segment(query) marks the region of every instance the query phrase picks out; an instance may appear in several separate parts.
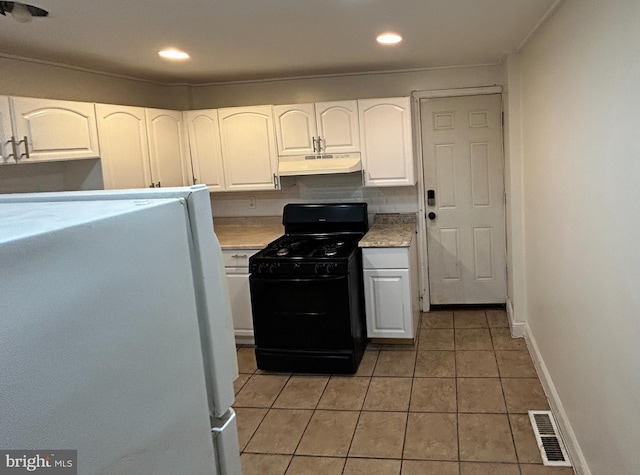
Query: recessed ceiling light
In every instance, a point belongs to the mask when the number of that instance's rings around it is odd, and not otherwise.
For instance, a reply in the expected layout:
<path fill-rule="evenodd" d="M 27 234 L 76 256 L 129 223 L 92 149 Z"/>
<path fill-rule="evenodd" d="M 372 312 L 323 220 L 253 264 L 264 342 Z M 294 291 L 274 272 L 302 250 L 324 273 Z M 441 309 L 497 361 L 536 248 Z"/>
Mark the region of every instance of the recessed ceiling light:
<path fill-rule="evenodd" d="M 187 53 L 176 49 L 168 49 L 157 52 L 162 58 L 174 60 L 184 60 L 190 57 Z"/>
<path fill-rule="evenodd" d="M 391 45 L 396 44 L 402 41 L 402 37 L 399 34 L 391 32 L 381 33 L 377 38 L 377 41 L 382 44 L 387 45 Z"/>

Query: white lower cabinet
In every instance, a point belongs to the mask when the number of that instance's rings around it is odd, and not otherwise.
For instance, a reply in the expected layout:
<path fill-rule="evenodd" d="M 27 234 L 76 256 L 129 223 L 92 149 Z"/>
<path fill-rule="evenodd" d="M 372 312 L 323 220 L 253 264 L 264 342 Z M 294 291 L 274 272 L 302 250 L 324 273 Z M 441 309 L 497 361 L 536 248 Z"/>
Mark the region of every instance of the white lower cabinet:
<path fill-rule="evenodd" d="M 367 337 L 372 338 L 389 338 L 414 339 L 416 335 L 419 313 L 415 242 L 414 238 L 410 247 L 380 248 L 363 248 L 363 268 L 365 291 L 365 299 L 367 326 Z"/>
<path fill-rule="evenodd" d="M 249 270 L 248 266 L 250 257 L 259 251 L 259 249 L 239 249 L 237 250 L 223 250 L 223 255 L 228 286 L 236 340 L 240 341 L 253 340 L 253 326 L 249 278 Z"/>

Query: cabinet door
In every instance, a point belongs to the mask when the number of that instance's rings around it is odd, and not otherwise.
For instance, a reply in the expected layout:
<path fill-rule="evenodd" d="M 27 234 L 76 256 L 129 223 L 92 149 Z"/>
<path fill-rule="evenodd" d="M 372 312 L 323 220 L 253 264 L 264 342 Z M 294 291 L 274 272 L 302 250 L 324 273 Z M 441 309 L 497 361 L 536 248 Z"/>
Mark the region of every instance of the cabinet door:
<path fill-rule="evenodd" d="M 252 107 L 227 108 L 218 110 L 225 180 L 227 190 L 272 190 L 277 188 L 276 171 L 277 158 L 271 106 L 258 106 Z"/>
<path fill-rule="evenodd" d="M 358 104 L 356 100 L 352 101 L 325 102 L 323 103 L 315 103 L 317 128 L 321 143 L 320 144 L 322 152 L 331 153 L 343 153 L 356 152 L 360 151 L 360 139 L 358 127 Z"/>
<path fill-rule="evenodd" d="M 399 98 L 359 100 L 358 104 L 362 159 L 364 170 L 365 186 L 412 186 L 416 184 L 414 169 L 410 100 L 407 96 Z"/>
<path fill-rule="evenodd" d="M 409 269 L 365 269 L 363 272 L 364 278 L 367 327 L 367 336 L 371 338 L 413 338 L 411 298 L 409 275 Z"/>
<path fill-rule="evenodd" d="M 0 96 L 0 164 L 15 163 L 16 161 L 13 156 L 14 152 L 10 142 L 12 135 L 9 101 L 8 96 Z"/>
<path fill-rule="evenodd" d="M 201 110 L 199 111 L 188 111 L 183 114 L 187 126 L 194 183 L 206 184 L 210 191 L 221 191 L 225 190 L 223 163 L 219 132 L 218 116 L 216 110 Z"/>
<path fill-rule="evenodd" d="M 293 105 L 281 105 L 273 107 L 273 111 L 275 123 L 278 155 L 282 156 L 301 155 L 313 154 L 318 152 L 316 142 L 316 124 L 314 108 L 314 104 L 297 104 Z"/>
<path fill-rule="evenodd" d="M 105 189 L 115 189 L 142 188 L 151 186 L 152 181 L 150 169 L 145 113 L 144 108 L 115 105 L 96 104 L 97 119 L 100 140 L 102 173 Z"/>
<path fill-rule="evenodd" d="M 227 268 L 227 280 L 229 291 L 230 301 L 234 327 L 235 337 L 253 337 L 253 325 L 249 279 L 249 274 L 247 268 L 241 268 L 235 269 L 231 268 Z"/>
<path fill-rule="evenodd" d="M 65 160 L 89 158 L 96 158 L 100 156 L 94 104 L 90 103 L 50 100 L 45 99 L 11 97 L 11 104 L 15 118 L 14 129 L 15 140 L 22 140 L 27 136 L 28 151 L 29 157 L 24 157 L 19 161 L 38 161 Z M 19 153 L 26 153 L 25 145 L 21 144 Z"/>
<path fill-rule="evenodd" d="M 192 178 L 189 161 L 186 156 L 186 142 L 184 138 L 182 123 L 182 113 L 178 111 L 151 109 L 145 109 L 146 117 L 152 180 L 155 186 L 170 187 L 192 185 Z"/>

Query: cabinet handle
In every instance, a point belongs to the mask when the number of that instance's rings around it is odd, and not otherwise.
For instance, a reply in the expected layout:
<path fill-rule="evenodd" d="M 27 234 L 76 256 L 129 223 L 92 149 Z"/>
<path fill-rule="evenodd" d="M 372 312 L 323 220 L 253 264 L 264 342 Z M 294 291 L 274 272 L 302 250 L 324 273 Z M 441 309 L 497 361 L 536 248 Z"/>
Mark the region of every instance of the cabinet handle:
<path fill-rule="evenodd" d="M 19 149 L 20 144 L 24 143 L 25 149 L 25 153 L 19 155 L 19 159 L 20 158 L 24 157 L 28 159 L 30 158 L 29 150 L 28 141 L 27 135 L 22 138 L 24 139 L 17 142 L 17 146 Z"/>
<path fill-rule="evenodd" d="M 235 254 L 237 255 L 232 255 L 232 258 L 238 259 L 243 258 L 241 259 L 246 259 L 248 256 L 246 254 L 242 255 Z"/>
<path fill-rule="evenodd" d="M 157 188 L 161 187 L 161 182 L 159 181 L 156 185 L 156 187 L 159 187 Z"/>
<path fill-rule="evenodd" d="M 277 189 L 278 189 L 278 178 L 276 174 L 274 172 L 273 176 L 274 188 Z"/>
<path fill-rule="evenodd" d="M 322 141 L 321 137 L 318 137 L 318 152 L 321 152 L 323 150 Z M 326 139 L 325 142 L 325 147 L 324 147 L 326 150 Z"/>
<path fill-rule="evenodd" d="M 18 161 L 17 151 L 15 137 L 13 136 L 12 135 L 11 139 L 6 142 L 5 141 L 5 145 L 11 144 L 12 151 L 13 153 L 7 155 L 3 158 L 9 159 L 13 157 L 16 162 Z"/>
<path fill-rule="evenodd" d="M 312 137 L 313 149 L 314 154 L 317 150 L 316 149 L 316 137 Z"/>

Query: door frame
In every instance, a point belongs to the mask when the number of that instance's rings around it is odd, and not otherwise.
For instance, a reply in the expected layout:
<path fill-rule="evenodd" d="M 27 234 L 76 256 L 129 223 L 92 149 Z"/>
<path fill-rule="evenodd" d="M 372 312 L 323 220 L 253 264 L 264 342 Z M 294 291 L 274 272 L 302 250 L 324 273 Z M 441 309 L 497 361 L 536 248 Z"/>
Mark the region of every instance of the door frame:
<path fill-rule="evenodd" d="M 427 312 L 430 308 L 430 298 L 428 274 L 428 258 L 425 190 L 422 133 L 420 102 L 423 99 L 443 98 L 480 95 L 498 94 L 502 95 L 502 107 L 504 111 L 503 87 L 499 85 L 490 86 L 450 89 L 428 90 L 416 90 L 411 92 L 412 112 L 412 118 L 415 152 L 414 157 L 417 163 L 418 183 L 418 248 L 420 280 L 421 310 Z M 503 150 L 504 148 L 504 124 L 502 130 Z M 507 261 L 507 279 L 509 270 Z M 505 210 L 505 221 L 506 219 L 506 208 Z"/>

